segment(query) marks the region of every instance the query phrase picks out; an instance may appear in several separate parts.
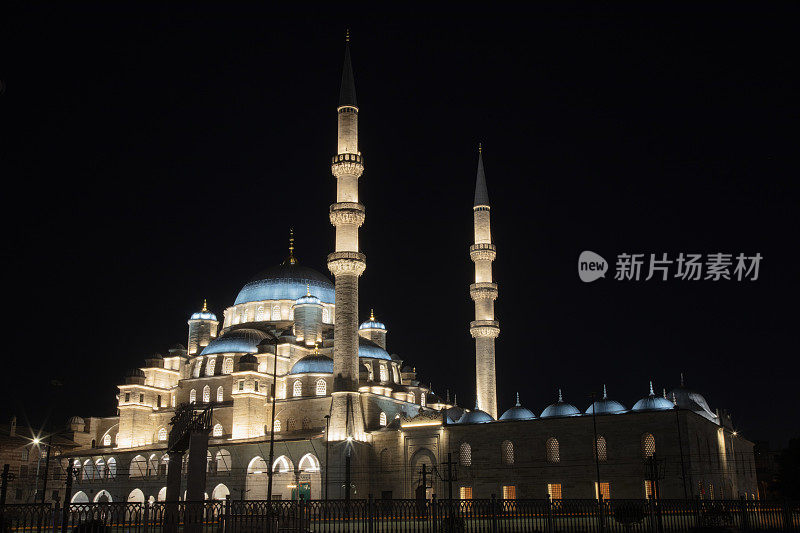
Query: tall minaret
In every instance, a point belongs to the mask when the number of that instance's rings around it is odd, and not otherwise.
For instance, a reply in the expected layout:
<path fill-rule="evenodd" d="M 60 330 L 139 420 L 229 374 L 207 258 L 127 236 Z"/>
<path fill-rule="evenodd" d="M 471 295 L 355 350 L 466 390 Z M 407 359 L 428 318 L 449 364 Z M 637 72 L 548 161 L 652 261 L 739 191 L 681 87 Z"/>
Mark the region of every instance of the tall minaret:
<path fill-rule="evenodd" d="M 494 302 L 498 294 L 498 285 L 492 281 L 492 263 L 496 256 L 496 247 L 492 242 L 490 226 L 490 208 L 483 163 L 481 147 L 479 143 L 479 155 L 473 212 L 474 216 L 474 243 L 470 248 L 470 256 L 475 265 L 475 283 L 470 285 L 470 294 L 475 303 L 475 319 L 470 325 L 470 332 L 476 343 L 476 395 L 478 407 L 497 419 L 497 404 L 495 358 L 495 339 L 499 334 L 499 322 L 495 320 Z"/>
<path fill-rule="evenodd" d="M 358 290 L 359 276 L 364 272 L 366 265 L 365 255 L 359 252 L 358 229 L 365 220 L 365 208 L 358 201 L 358 180 L 363 172 L 363 160 L 358 148 L 358 112 L 349 45 L 349 33 L 348 29 L 338 109 L 338 152 L 332 159 L 332 173 L 337 180 L 337 201 L 330 206 L 330 221 L 336 229 L 335 252 L 328 255 L 328 266 L 335 279 L 334 373 L 329 440 L 366 440 L 363 417 L 358 389 L 359 370 L 358 339 Z"/>

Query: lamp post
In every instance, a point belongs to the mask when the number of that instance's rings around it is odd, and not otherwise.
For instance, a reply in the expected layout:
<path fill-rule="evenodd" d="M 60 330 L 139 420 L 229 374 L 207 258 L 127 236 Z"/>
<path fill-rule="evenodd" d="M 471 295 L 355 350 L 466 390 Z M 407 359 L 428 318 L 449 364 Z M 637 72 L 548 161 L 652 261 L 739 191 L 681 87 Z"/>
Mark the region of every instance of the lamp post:
<path fill-rule="evenodd" d="M 592 417 L 593 425 L 594 445 L 595 467 L 596 465 L 597 490 L 599 510 L 598 514 L 599 520 L 600 531 L 604 531 L 602 493 L 600 476 L 599 457 L 599 451 L 596 421 L 596 395 L 593 391 L 591 394 L 592 404 Z"/>
<path fill-rule="evenodd" d="M 328 414 L 324 416 L 326 422 L 325 445 L 325 485 L 324 498 L 326 502 L 328 499 L 328 494 L 329 488 L 328 483 L 329 461 L 329 424 L 331 416 Z"/>
<path fill-rule="evenodd" d="M 273 343 L 274 348 L 273 361 L 274 359 L 273 369 L 272 402 L 270 433 L 269 461 L 267 465 L 268 481 L 267 495 L 268 507 L 271 511 L 272 492 L 273 484 L 273 470 L 272 466 L 274 458 L 275 409 L 276 409 L 277 382 L 276 378 L 277 374 L 277 352 L 278 340 L 275 336 Z"/>

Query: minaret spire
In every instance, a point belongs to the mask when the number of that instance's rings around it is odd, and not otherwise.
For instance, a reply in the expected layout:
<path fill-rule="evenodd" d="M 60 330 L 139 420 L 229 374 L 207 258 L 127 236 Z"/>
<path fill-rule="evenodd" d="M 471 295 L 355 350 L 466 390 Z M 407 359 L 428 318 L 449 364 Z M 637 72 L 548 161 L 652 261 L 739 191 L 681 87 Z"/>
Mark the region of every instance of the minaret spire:
<path fill-rule="evenodd" d="M 350 50 L 350 30 L 346 29 L 346 34 L 344 63 L 340 88 L 339 107 L 344 106 L 350 106 L 357 107 L 356 92 Z"/>
<path fill-rule="evenodd" d="M 289 254 L 287 258 L 286 263 L 293 265 L 298 262 L 294 255 L 294 237 L 293 228 L 290 228 L 289 233 L 289 244 L 288 251 L 289 249 Z"/>
<path fill-rule="evenodd" d="M 474 243 L 470 248 L 470 256 L 475 265 L 475 283 L 470 285 L 470 295 L 475 305 L 475 320 L 470 323 L 470 332 L 476 343 L 476 384 L 477 396 L 484 411 L 497 419 L 497 402 L 495 356 L 495 339 L 499 334 L 499 322 L 495 319 L 494 302 L 498 295 L 498 288 L 492 277 L 492 264 L 496 256 L 496 248 L 492 241 L 490 223 L 490 209 L 482 153 L 482 144 L 478 145 L 478 162 L 474 204 L 473 209 L 474 233 Z"/>

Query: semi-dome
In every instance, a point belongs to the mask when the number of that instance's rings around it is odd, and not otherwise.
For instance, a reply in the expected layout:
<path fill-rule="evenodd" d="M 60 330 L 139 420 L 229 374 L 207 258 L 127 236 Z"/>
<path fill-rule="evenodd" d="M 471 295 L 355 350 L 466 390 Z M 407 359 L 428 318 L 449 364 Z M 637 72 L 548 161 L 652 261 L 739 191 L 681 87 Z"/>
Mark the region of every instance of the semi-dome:
<path fill-rule="evenodd" d="M 203 307 L 201 311 L 193 313 L 190 318 L 190 320 L 206 320 L 217 321 L 216 315 L 208 310 L 207 306 L 207 302 L 205 299 L 204 302 Z"/>
<path fill-rule="evenodd" d="M 374 313 L 372 309 L 368 320 L 360 324 L 359 330 L 370 329 L 375 329 L 386 330 L 386 326 L 381 322 L 375 320 Z"/>
<path fill-rule="evenodd" d="M 280 265 L 263 271 L 258 274 L 241 289 L 233 305 L 266 300 L 296 300 L 310 293 L 314 295 L 323 303 L 334 304 L 334 285 L 327 276 L 313 269 L 300 265 L 292 258 Z"/>
<path fill-rule="evenodd" d="M 678 408 L 691 410 L 700 415 L 708 419 L 716 422 L 718 416 L 710 407 L 706 400 L 701 394 L 686 387 L 684 381 L 683 374 L 681 374 L 680 386 L 670 391 L 668 395 L 668 399 L 674 399 Z"/>
<path fill-rule="evenodd" d="M 500 416 L 499 420 L 503 421 L 510 420 L 531 420 L 536 418 L 535 414 L 520 404 L 519 393 L 517 393 L 516 401 L 516 405 L 506 411 Z"/>
<path fill-rule="evenodd" d="M 251 328 L 239 328 L 230 330 L 219 337 L 213 340 L 204 348 L 200 354 L 201 356 L 206 355 L 226 353 L 258 353 L 258 346 L 262 341 L 271 337 L 263 331 Z"/>
<path fill-rule="evenodd" d="M 592 403 L 586 410 L 585 414 L 589 415 L 596 414 L 594 415 L 609 414 L 617 414 L 625 412 L 626 408 L 619 402 L 608 398 L 606 387 L 604 384 L 603 389 L 603 397 L 600 399 Z"/>
<path fill-rule="evenodd" d="M 661 396 L 655 395 L 653 388 L 652 382 L 650 382 L 650 391 L 648 396 L 636 402 L 631 411 L 644 411 L 667 410 L 672 410 L 675 406 L 672 402 Z"/>
<path fill-rule="evenodd" d="M 494 419 L 488 413 L 476 407 L 474 410 L 465 411 L 462 416 L 458 419 L 457 424 L 466 424 L 485 423 L 494 422 Z"/>
<path fill-rule="evenodd" d="M 327 356 L 319 354 L 312 354 L 304 357 L 297 361 L 292 367 L 289 374 L 322 373 L 333 374 L 333 360 Z"/>
<path fill-rule="evenodd" d="M 392 360 L 392 358 L 388 352 L 377 344 L 370 340 L 359 336 L 359 357 L 371 358 L 387 360 Z"/>
<path fill-rule="evenodd" d="M 558 401 L 555 403 L 550 405 L 544 409 L 539 418 L 557 417 L 578 416 L 581 414 L 579 409 L 570 403 L 564 402 L 561 389 L 558 390 Z"/>

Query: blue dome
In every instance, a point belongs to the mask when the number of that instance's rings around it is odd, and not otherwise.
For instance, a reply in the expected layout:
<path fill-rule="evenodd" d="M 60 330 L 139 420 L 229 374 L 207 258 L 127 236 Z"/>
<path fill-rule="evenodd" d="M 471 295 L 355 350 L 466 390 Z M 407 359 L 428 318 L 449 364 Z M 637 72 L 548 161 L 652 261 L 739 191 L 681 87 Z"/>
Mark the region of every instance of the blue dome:
<path fill-rule="evenodd" d="M 310 304 L 317 305 L 321 305 L 320 299 L 313 295 L 307 293 L 299 298 L 295 301 L 295 305 Z"/>
<path fill-rule="evenodd" d="M 517 392 L 516 405 L 508 410 L 500 416 L 499 420 L 503 421 L 508 420 L 528 420 L 535 419 L 536 417 L 533 412 L 528 409 L 521 406 L 519 399 L 519 395 Z"/>
<path fill-rule="evenodd" d="M 304 357 L 297 361 L 290 370 L 289 374 L 320 373 L 333 373 L 333 360 L 325 355 L 313 354 Z"/>
<path fill-rule="evenodd" d="M 636 402 L 631 411 L 643 411 L 666 410 L 672 410 L 675 406 L 672 402 L 661 396 L 655 395 L 653 390 L 652 381 L 650 384 L 650 395 Z"/>
<path fill-rule="evenodd" d="M 597 400 L 587 408 L 585 414 L 590 415 L 594 414 L 598 415 L 605 414 L 616 414 L 625 412 L 626 408 L 621 403 L 614 400 L 608 399 L 605 384 L 603 390 L 603 397 L 599 400 Z"/>
<path fill-rule="evenodd" d="M 369 320 L 364 322 L 359 326 L 359 330 L 368 329 L 377 329 L 386 330 L 386 326 L 382 323 L 374 320 Z"/>
<path fill-rule="evenodd" d="M 359 357 L 371 358 L 387 360 L 392 360 L 392 358 L 388 352 L 375 343 L 367 339 L 359 337 Z"/>
<path fill-rule="evenodd" d="M 266 270 L 260 273 L 242 288 L 233 305 L 266 300 L 296 300 L 306 295 L 308 290 L 323 302 L 333 305 L 335 296 L 334 285 L 326 276 L 310 268 L 288 262 Z"/>
<path fill-rule="evenodd" d="M 217 321 L 217 317 L 213 313 L 209 312 L 205 312 L 201 311 L 202 312 L 196 312 L 191 315 L 190 320 L 208 320 Z"/>
<path fill-rule="evenodd" d="M 686 388 L 682 373 L 681 375 L 680 386 L 672 390 L 668 395 L 668 399 L 674 399 L 679 408 L 691 410 L 712 421 L 716 422 L 717 417 L 716 413 L 712 410 L 704 397 L 700 394 L 690 389 Z"/>
<path fill-rule="evenodd" d="M 202 351 L 200 355 L 207 355 L 225 353 L 257 353 L 259 343 L 264 340 L 270 338 L 268 334 L 260 330 L 249 328 L 241 328 L 228 331 L 219 337 L 211 341 Z"/>
<path fill-rule="evenodd" d="M 465 411 L 463 415 L 458 419 L 457 424 L 464 424 L 485 423 L 494 422 L 494 419 L 487 413 L 477 408 L 470 411 Z"/>
<path fill-rule="evenodd" d="M 546 407 L 540 416 L 541 418 L 554 417 L 558 417 L 579 416 L 581 413 L 579 409 L 573 405 L 563 401 L 561 390 L 559 389 L 558 401 L 557 402 Z"/>

